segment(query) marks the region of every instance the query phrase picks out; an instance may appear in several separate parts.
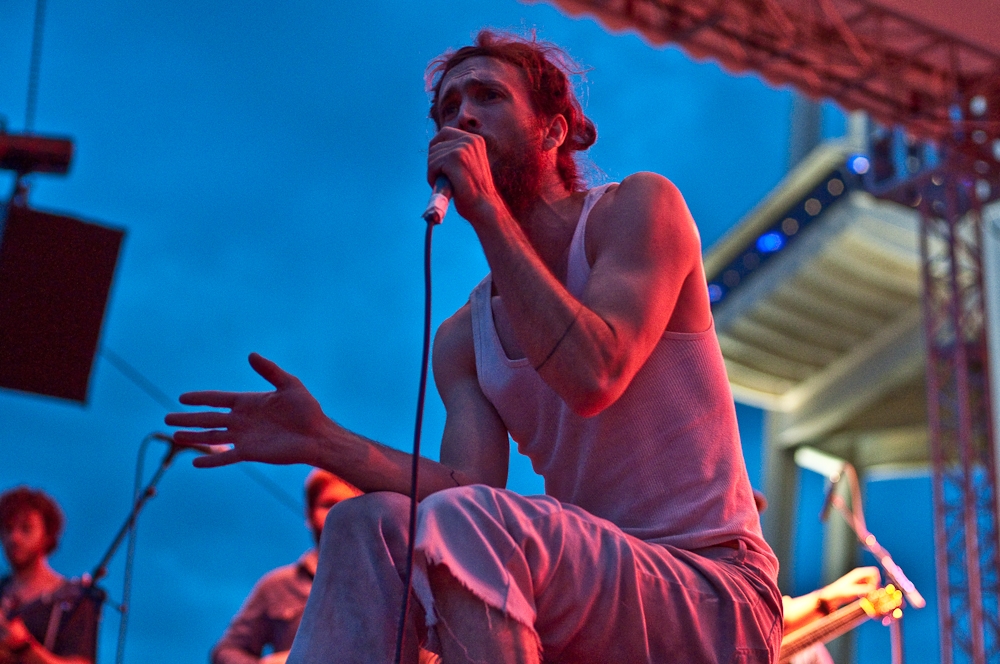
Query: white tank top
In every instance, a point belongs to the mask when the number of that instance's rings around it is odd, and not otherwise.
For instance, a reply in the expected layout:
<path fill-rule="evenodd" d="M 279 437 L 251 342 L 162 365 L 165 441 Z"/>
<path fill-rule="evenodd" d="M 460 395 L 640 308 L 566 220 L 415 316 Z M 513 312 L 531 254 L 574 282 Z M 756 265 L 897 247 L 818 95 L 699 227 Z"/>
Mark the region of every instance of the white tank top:
<path fill-rule="evenodd" d="M 734 405 L 714 327 L 700 333 L 665 332 L 622 396 L 598 415 L 586 419 L 574 413 L 539 376 L 526 358 L 508 359 L 497 334 L 491 306 L 491 278 L 488 274 L 470 295 L 478 379 L 481 388 L 496 409 L 521 452 L 530 458 L 535 471 L 545 478 L 545 493 L 610 521 L 629 534 L 650 542 L 697 550 L 742 538 L 749 549 L 767 555 L 777 571 L 777 562 L 761 534 L 760 525 L 741 450 Z M 581 298 L 590 273 L 584 243 L 587 218 L 594 205 L 610 184 L 589 191 L 569 249 L 566 287 L 575 298 Z"/>

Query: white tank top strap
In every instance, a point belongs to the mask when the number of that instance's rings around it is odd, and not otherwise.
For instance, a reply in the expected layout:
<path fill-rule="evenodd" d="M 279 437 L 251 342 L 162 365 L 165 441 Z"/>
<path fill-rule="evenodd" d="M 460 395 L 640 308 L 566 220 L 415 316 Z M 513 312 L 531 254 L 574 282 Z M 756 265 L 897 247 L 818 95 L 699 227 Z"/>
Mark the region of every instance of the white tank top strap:
<path fill-rule="evenodd" d="M 590 213 L 597 202 L 606 191 L 618 183 L 608 183 L 588 190 L 581 213 L 571 241 L 568 257 L 566 286 L 568 291 L 577 298 L 581 298 L 590 273 L 591 267 L 586 257 L 585 242 L 585 233 L 587 221 Z"/>
<path fill-rule="evenodd" d="M 491 301 L 491 293 L 492 289 L 491 274 L 488 273 L 472 291 L 469 300 L 471 311 L 476 359 L 477 365 L 483 365 L 487 353 L 496 350 L 491 347 L 490 341 L 494 332 L 490 329 L 493 325 Z"/>

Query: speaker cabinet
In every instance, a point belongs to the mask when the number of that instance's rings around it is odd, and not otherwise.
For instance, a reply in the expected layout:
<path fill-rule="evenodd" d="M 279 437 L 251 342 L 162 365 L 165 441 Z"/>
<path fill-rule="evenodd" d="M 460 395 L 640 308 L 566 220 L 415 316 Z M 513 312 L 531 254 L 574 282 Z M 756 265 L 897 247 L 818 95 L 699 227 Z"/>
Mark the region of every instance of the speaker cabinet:
<path fill-rule="evenodd" d="M 124 235 L 122 231 L 68 217 L 10 205 L 0 238 L 0 387 L 66 399 L 85 403 L 109 293 Z"/>

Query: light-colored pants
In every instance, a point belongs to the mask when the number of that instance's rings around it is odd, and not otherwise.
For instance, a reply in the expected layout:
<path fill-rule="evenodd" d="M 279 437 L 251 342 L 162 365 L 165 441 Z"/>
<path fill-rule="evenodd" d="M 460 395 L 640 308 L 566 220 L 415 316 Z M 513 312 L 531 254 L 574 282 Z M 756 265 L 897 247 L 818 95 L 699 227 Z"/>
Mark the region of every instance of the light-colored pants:
<path fill-rule="evenodd" d="M 433 648 L 437 617 L 426 571 L 428 565 L 444 565 L 452 576 L 484 602 L 534 630 L 546 662 L 599 663 L 768 663 L 776 660 L 781 634 L 781 600 L 776 587 L 757 563 L 764 558 L 737 540 L 733 547 L 716 547 L 695 552 L 643 542 L 622 532 L 611 523 L 547 496 L 524 497 L 512 492 L 477 485 L 439 492 L 422 501 L 419 509 L 413 592 L 419 600 L 408 624 L 407 640 L 412 644 L 426 630 Z M 391 663 L 403 594 L 409 502 L 405 495 L 376 493 L 342 502 L 330 511 L 323 533 L 316 579 L 288 663 L 315 664 L 330 662 Z"/>

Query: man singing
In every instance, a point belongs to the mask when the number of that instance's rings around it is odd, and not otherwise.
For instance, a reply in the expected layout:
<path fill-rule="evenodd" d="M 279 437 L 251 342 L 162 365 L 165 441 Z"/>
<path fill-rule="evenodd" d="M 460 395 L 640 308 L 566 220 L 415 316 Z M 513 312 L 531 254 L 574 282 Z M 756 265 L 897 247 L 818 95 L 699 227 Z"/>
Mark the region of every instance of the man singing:
<path fill-rule="evenodd" d="M 568 59 L 552 46 L 484 30 L 473 45 L 441 56 L 430 65 L 431 115 L 439 130 L 429 144 L 427 181 L 445 175 L 453 187 L 455 208 L 475 229 L 492 271 L 437 332 L 432 366 L 447 413 L 439 463 L 422 458 L 413 609 L 407 635 L 406 661 L 415 661 L 419 638 L 447 662 L 772 662 L 777 656 L 782 627 L 775 558 L 763 539 L 739 444 L 735 412 L 710 312 L 696 226 L 677 188 L 660 176 L 643 172 L 588 191 L 580 181 L 574 154 L 593 145 L 597 129 L 584 115 L 567 77 Z M 169 414 L 167 424 L 208 430 L 176 433 L 178 443 L 229 443 L 232 449 L 196 460 L 204 468 L 245 460 L 309 464 L 331 470 L 370 494 L 331 509 L 322 543 L 317 576 L 289 662 L 389 662 L 394 649 L 397 615 L 403 596 L 410 456 L 346 430 L 327 417 L 299 380 L 256 354 L 249 363 L 276 388 L 268 393 L 193 392 L 181 396 L 182 403 L 228 410 Z M 546 496 L 523 497 L 505 490 L 510 434 L 545 479 Z"/>

